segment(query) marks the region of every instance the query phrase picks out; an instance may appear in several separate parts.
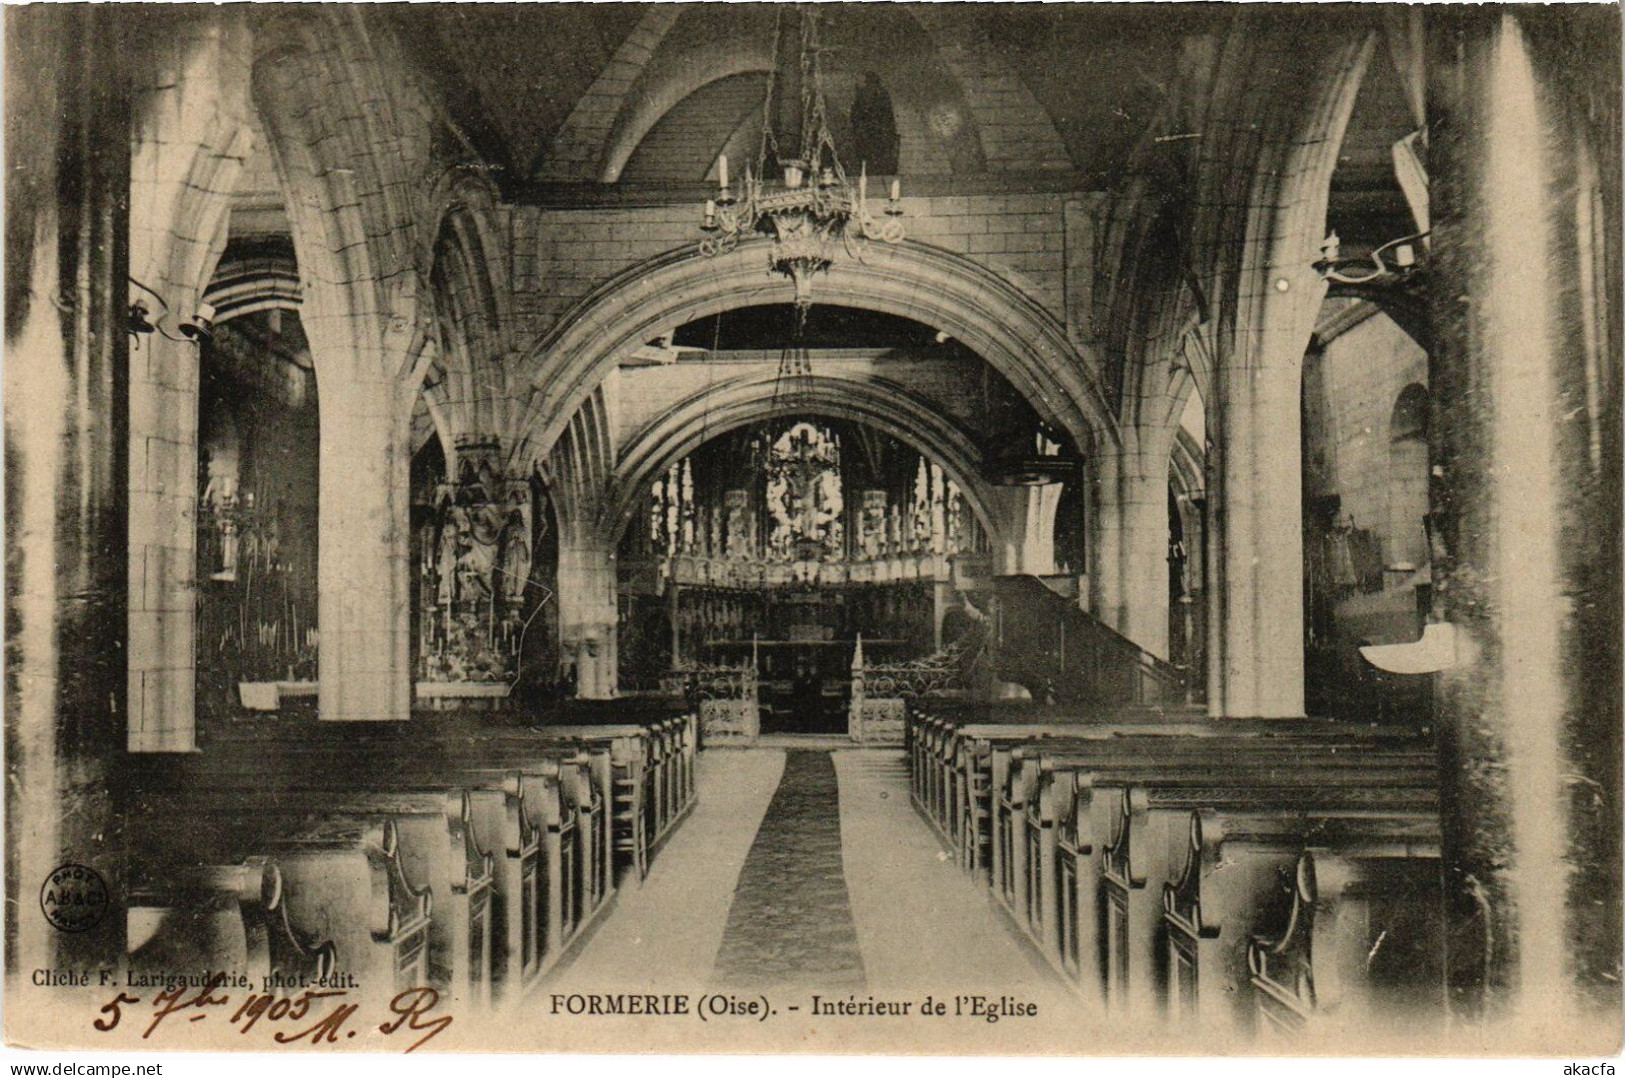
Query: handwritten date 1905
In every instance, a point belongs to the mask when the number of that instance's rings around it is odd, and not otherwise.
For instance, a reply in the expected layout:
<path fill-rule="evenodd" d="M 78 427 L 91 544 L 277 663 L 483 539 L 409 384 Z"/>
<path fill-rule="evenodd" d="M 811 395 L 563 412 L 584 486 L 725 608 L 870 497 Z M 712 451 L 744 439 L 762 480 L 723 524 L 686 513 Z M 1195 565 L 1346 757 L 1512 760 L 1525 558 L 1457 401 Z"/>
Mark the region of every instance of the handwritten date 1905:
<path fill-rule="evenodd" d="M 357 1035 L 357 1030 L 345 1028 L 360 1008 L 360 1004 L 342 1002 L 348 991 L 310 989 L 292 997 L 250 993 L 230 1012 L 228 1021 L 244 1036 L 263 1021 L 273 1030 L 272 1040 L 279 1045 L 336 1045 Z M 378 1032 L 391 1037 L 402 1032 L 423 1034 L 403 1050 L 411 1053 L 448 1028 L 453 1022 L 452 1015 L 430 1015 L 440 1002 L 440 992 L 430 987 L 415 987 L 397 993 L 388 1004 L 392 1016 L 377 1026 Z M 222 975 L 191 994 L 182 985 L 164 989 L 150 1000 L 151 1020 L 141 1037 L 148 1040 L 170 1016 L 196 1023 L 212 1014 L 223 1014 L 232 1006 L 231 996 L 217 992 L 226 978 Z M 108 1033 L 120 1024 L 125 1006 L 133 1009 L 143 1004 L 143 998 L 121 992 L 101 1008 L 93 1028 Z"/>

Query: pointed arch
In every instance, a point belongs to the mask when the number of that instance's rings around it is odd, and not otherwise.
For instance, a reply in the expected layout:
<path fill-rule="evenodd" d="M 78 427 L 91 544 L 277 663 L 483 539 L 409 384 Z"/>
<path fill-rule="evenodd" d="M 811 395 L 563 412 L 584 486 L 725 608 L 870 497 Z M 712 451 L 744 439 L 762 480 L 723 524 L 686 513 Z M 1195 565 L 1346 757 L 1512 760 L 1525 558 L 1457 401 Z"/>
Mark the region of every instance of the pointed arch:
<path fill-rule="evenodd" d="M 872 245 L 861 259 L 843 256 L 816 284 L 816 296 L 828 302 L 904 316 L 944 330 L 984 358 L 1025 397 L 1042 419 L 1064 432 L 1084 454 L 1118 441 L 1117 427 L 1096 382 L 1095 358 L 1074 345 L 1058 322 L 1035 301 L 994 272 L 966 258 L 924 244 Z M 693 247 L 676 250 L 627 270 L 588 296 L 524 357 L 518 374 L 532 386 L 528 403 L 512 433 L 516 453 L 533 460 L 547 456 L 569 419 L 624 355 L 664 328 L 742 306 L 788 302 L 792 295 L 789 280 L 762 272 L 766 242 L 746 242 L 728 254 L 704 259 Z"/>
<path fill-rule="evenodd" d="M 612 544 L 617 543 L 653 478 L 707 441 L 785 410 L 847 420 L 886 432 L 938 464 L 959 487 L 996 549 L 1002 534 L 991 483 L 984 477 L 982 452 L 973 438 L 927 403 L 900 386 L 881 379 L 867 381 L 817 376 L 804 380 L 793 394 L 783 394 L 775 376 L 765 375 L 716 384 L 681 401 L 633 436 L 616 464 L 610 484 L 614 496 L 605 504 L 600 526 Z"/>

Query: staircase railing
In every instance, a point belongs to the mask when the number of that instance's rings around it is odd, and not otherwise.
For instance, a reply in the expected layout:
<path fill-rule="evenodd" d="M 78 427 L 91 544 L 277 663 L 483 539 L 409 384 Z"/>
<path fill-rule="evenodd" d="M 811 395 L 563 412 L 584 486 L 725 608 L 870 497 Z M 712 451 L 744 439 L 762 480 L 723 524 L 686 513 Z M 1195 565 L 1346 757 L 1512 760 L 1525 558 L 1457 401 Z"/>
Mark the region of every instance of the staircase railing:
<path fill-rule="evenodd" d="M 995 616 L 994 670 L 1000 679 L 1025 686 L 1035 699 L 1098 706 L 1184 703 L 1188 686 L 1179 668 L 1144 649 L 1078 606 L 1076 600 L 1059 594 L 1037 576 L 1010 576 L 996 579 L 997 608 Z"/>

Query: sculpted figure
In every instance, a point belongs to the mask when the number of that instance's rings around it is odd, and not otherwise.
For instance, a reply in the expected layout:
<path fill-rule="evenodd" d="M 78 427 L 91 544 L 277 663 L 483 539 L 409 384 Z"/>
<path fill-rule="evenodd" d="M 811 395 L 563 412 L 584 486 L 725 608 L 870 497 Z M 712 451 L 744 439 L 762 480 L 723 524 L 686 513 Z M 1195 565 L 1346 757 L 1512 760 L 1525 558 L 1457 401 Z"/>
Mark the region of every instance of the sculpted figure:
<path fill-rule="evenodd" d="M 531 562 L 530 527 L 520 495 L 516 492 L 513 496 L 505 525 L 500 538 L 501 587 L 505 606 L 510 612 L 516 613 L 521 605 L 530 573 Z"/>

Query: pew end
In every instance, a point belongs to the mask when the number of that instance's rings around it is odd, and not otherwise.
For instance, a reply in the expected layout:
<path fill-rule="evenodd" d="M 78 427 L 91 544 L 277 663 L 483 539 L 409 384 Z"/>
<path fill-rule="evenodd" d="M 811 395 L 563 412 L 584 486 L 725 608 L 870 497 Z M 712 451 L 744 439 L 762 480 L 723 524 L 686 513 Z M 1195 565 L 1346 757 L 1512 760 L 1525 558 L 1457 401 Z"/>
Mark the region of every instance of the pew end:
<path fill-rule="evenodd" d="M 1247 945 L 1247 968 L 1254 995 L 1259 1032 L 1271 1037 L 1298 1038 L 1308 1031 L 1328 1035 L 1415 1021 L 1420 1015 L 1441 1016 L 1445 1008 L 1441 863 L 1435 851 L 1415 851 L 1396 856 L 1342 854 L 1325 848 L 1302 852 L 1296 866 L 1290 910 L 1280 928 L 1252 935 Z"/>

